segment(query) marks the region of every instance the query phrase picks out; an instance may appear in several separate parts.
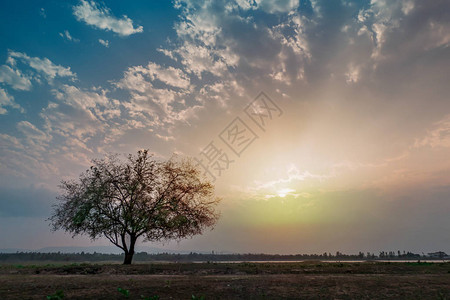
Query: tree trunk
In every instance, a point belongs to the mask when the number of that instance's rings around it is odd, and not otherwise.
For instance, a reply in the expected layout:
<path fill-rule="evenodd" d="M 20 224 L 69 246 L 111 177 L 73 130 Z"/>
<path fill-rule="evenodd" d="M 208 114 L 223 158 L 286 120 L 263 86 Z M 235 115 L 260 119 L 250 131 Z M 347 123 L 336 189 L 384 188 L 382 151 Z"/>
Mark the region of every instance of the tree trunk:
<path fill-rule="evenodd" d="M 124 261 L 123 263 L 124 265 L 131 264 L 132 262 L 133 254 L 135 253 L 126 252 L 125 255 Z"/>
<path fill-rule="evenodd" d="M 123 264 L 127 265 L 132 263 L 132 259 L 134 254 L 134 249 L 137 238 L 133 236 L 130 236 L 130 244 L 128 250 L 129 251 L 125 251 L 125 256 Z"/>

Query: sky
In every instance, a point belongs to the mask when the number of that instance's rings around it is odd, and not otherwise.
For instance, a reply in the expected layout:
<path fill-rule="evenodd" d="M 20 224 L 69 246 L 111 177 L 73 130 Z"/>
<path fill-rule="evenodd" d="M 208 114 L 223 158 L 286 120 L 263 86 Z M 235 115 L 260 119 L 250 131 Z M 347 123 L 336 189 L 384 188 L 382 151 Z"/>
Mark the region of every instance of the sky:
<path fill-rule="evenodd" d="M 216 185 L 216 194 L 223 199 L 218 207 L 221 216 L 214 229 L 191 239 L 174 242 L 140 244 L 168 249 L 265 253 L 318 253 L 339 251 L 347 253 L 407 250 L 415 252 L 450 251 L 450 77 L 450 2 L 443 0 L 377 0 L 363 1 L 277 0 L 73 1 L 17 1 L 0 2 L 0 248 L 38 249 L 49 246 L 108 245 L 107 241 L 75 237 L 63 232 L 51 232 L 48 221 L 61 180 L 75 178 L 90 166 L 91 159 L 102 157 L 107 153 L 135 153 L 140 149 L 150 149 L 157 159 L 167 159 L 174 155 L 195 157 Z"/>

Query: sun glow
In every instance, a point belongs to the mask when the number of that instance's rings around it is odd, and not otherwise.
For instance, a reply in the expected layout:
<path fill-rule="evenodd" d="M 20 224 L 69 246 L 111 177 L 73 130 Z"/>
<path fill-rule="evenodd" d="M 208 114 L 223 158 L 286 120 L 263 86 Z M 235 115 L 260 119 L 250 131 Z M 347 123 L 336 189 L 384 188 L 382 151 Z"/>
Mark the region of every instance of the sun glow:
<path fill-rule="evenodd" d="M 278 190 L 278 193 L 277 191 L 278 196 L 283 198 L 290 193 L 294 192 L 295 190 L 289 188 L 286 188 Z"/>

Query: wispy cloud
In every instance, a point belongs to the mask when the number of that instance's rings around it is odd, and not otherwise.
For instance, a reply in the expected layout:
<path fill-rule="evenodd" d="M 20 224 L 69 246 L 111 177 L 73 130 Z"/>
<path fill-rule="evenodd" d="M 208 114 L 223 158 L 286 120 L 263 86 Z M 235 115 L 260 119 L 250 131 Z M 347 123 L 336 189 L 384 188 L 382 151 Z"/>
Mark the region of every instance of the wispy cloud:
<path fill-rule="evenodd" d="M 294 10 L 298 8 L 299 4 L 300 1 L 296 0 L 260 0 L 262 1 L 257 1 L 259 2 L 257 7 L 269 13 L 287 13 Z M 240 1 L 243 2 L 245 1 Z"/>
<path fill-rule="evenodd" d="M 78 42 L 81 40 L 72 37 L 69 31 L 67 30 L 65 30 L 64 33 L 59 33 L 59 35 L 63 38 L 69 40 L 67 41 Z"/>
<path fill-rule="evenodd" d="M 7 93 L 4 89 L 0 88 L 0 115 L 8 113 L 5 107 L 11 107 L 17 109 L 19 109 L 22 113 L 23 111 L 23 109 L 18 104 L 14 102 L 14 97 L 13 97 Z"/>
<path fill-rule="evenodd" d="M 110 9 L 106 7 L 102 7 L 93 1 L 89 1 L 81 0 L 80 4 L 73 7 L 73 12 L 76 17 L 79 21 L 83 21 L 87 24 L 105 30 L 114 32 L 122 36 L 128 36 L 137 33 L 143 32 L 143 27 L 141 26 L 133 27 L 133 21 L 125 15 L 120 19 L 112 15 Z"/>
<path fill-rule="evenodd" d="M 41 8 L 39 12 L 40 15 L 44 18 L 46 18 L 47 17 L 46 12 L 44 8 Z"/>
<path fill-rule="evenodd" d="M 143 91 L 143 90 L 137 86 L 144 86 L 146 81 L 138 81 L 139 79 L 143 79 L 147 78 L 151 81 L 158 80 L 172 87 L 187 89 L 190 85 L 190 81 L 188 76 L 180 69 L 175 68 L 170 66 L 168 67 L 164 67 L 150 61 L 146 67 L 140 66 L 131 67 L 125 72 L 125 76 L 122 82 L 124 85 L 127 80 L 130 84 L 129 87 L 133 86 L 137 87 L 134 90 Z"/>
<path fill-rule="evenodd" d="M 28 76 L 24 75 L 20 70 L 11 68 L 11 67 L 7 65 L 3 65 L 1 66 L 0 67 L 0 81 L 9 85 L 14 89 L 19 90 L 30 90 L 32 86 L 32 84 Z"/>
<path fill-rule="evenodd" d="M 107 48 L 109 48 L 110 44 L 108 40 L 99 39 L 99 41 L 98 39 L 99 43 Z"/>
<path fill-rule="evenodd" d="M 64 77 L 68 78 L 72 81 L 76 79 L 76 74 L 71 71 L 70 67 L 65 67 L 55 64 L 46 58 L 31 57 L 24 53 L 12 51 L 8 51 L 7 64 L 0 66 L 0 83 L 4 83 L 11 86 L 13 89 L 18 90 L 27 91 L 31 90 L 33 85 L 32 81 L 40 83 L 42 78 L 46 79 L 48 83 L 52 84 L 54 79 L 57 77 Z M 6 91 L 2 98 L 3 103 L 14 103 L 7 99 L 11 99 L 11 96 L 6 96 Z M 23 73 L 22 69 L 25 64 L 27 69 Z M 23 65 L 19 66 L 18 61 Z"/>
<path fill-rule="evenodd" d="M 323 180 L 328 179 L 333 177 L 333 175 L 327 175 L 313 174 L 308 171 L 301 172 L 295 165 L 290 165 L 287 169 L 285 177 L 272 180 L 265 182 L 256 181 L 254 182 L 256 186 L 254 189 L 255 191 L 268 189 L 279 188 L 283 186 L 283 185 L 301 182 L 309 179 L 322 181 Z"/>
<path fill-rule="evenodd" d="M 54 79 L 56 77 L 68 77 L 74 79 L 76 78 L 76 74 L 71 71 L 70 67 L 65 67 L 57 65 L 52 62 L 47 58 L 31 57 L 24 53 L 12 51 L 10 51 L 9 56 L 10 60 L 18 59 L 36 71 L 44 75 L 50 80 Z"/>
<path fill-rule="evenodd" d="M 190 78 L 183 70 L 172 67 L 165 67 L 149 61 L 148 66 L 136 66 L 128 68 L 124 73 L 123 78 L 115 83 L 116 87 L 129 91 L 131 96 L 130 101 L 123 105 L 136 121 L 142 122 L 148 126 L 156 126 L 160 127 L 165 125 L 172 124 L 177 121 L 184 121 L 193 116 L 198 106 L 186 104 L 186 98 L 192 97 L 192 91 L 193 87 L 190 82 Z"/>
<path fill-rule="evenodd" d="M 20 132 L 24 134 L 26 138 L 27 138 L 31 141 L 47 142 L 51 140 L 51 136 L 47 134 L 39 129 L 34 125 L 27 121 L 21 121 L 17 123 L 17 128 Z"/>
<path fill-rule="evenodd" d="M 424 147 L 438 148 L 441 147 L 450 147 L 450 115 L 446 115 L 443 119 L 439 121 L 434 124 L 432 129 L 428 130 L 426 136 L 420 139 L 416 139 L 414 146 L 415 148 Z"/>

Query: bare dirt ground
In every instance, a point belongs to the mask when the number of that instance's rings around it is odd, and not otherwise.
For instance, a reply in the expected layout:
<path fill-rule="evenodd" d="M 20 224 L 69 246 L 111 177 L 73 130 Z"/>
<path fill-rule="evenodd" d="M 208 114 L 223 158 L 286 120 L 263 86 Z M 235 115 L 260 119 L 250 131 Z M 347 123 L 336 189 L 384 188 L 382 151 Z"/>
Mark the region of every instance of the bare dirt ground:
<path fill-rule="evenodd" d="M 226 299 L 450 299 L 450 263 L 341 263 L 297 262 L 293 263 L 169 263 L 138 264 L 127 266 L 112 264 L 82 264 L 60 265 L 55 264 L 39 265 L 0 265 L 0 299 Z"/>

